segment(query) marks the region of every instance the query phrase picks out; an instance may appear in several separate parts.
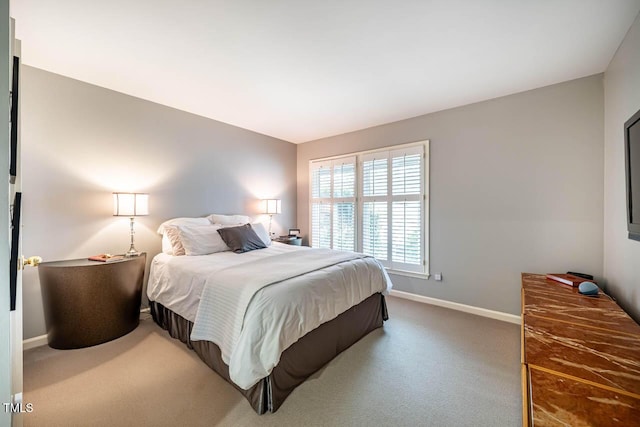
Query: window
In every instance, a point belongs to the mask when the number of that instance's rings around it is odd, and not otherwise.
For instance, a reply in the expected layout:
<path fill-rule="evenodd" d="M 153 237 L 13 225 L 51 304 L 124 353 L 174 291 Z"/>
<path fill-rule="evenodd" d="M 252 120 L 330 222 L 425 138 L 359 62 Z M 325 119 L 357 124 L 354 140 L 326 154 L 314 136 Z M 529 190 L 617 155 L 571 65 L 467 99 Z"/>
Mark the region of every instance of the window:
<path fill-rule="evenodd" d="M 356 219 L 355 215 L 356 207 L 356 157 L 346 157 L 329 161 L 313 162 L 310 169 L 311 179 L 311 224 L 314 247 L 329 248 L 352 251 L 356 250 L 355 231 Z"/>
<path fill-rule="evenodd" d="M 311 246 L 359 251 L 375 257 L 391 271 L 424 274 L 428 274 L 427 251 L 427 225 L 428 141 L 380 150 L 358 153 L 349 156 L 315 161 L 310 162 Z"/>

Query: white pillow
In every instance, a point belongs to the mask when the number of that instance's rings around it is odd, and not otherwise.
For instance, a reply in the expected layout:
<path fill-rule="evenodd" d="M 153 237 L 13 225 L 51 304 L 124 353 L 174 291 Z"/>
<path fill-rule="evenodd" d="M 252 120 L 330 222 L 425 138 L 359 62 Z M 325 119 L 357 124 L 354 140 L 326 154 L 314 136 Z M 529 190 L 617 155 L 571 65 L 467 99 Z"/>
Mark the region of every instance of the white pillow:
<path fill-rule="evenodd" d="M 267 231 L 262 223 L 257 222 L 251 224 L 252 229 L 253 229 L 260 239 L 263 241 L 266 246 L 270 246 L 271 244 L 271 239 Z"/>
<path fill-rule="evenodd" d="M 186 217 L 182 217 L 180 218 L 174 218 L 166 221 L 162 223 L 159 227 L 157 231 L 158 234 L 164 235 L 164 227 L 168 225 L 184 226 L 197 225 L 211 225 L 210 221 L 205 217 L 190 218 Z"/>
<path fill-rule="evenodd" d="M 171 242 L 169 238 L 166 234 L 163 234 L 162 239 L 162 252 L 169 255 L 173 255 L 173 248 Z"/>
<path fill-rule="evenodd" d="M 210 225 L 177 226 L 179 236 L 187 256 L 204 255 L 231 250 L 225 243 L 217 231 L 222 227 L 209 224 Z"/>
<path fill-rule="evenodd" d="M 209 221 L 213 224 L 228 225 L 236 225 L 250 223 L 251 221 L 249 216 L 243 215 L 228 215 L 212 214 L 207 217 Z"/>
<path fill-rule="evenodd" d="M 185 250 L 179 233 L 178 226 L 174 225 L 165 225 L 163 239 L 166 237 L 170 243 L 172 250 L 172 255 L 177 256 L 185 256 Z"/>

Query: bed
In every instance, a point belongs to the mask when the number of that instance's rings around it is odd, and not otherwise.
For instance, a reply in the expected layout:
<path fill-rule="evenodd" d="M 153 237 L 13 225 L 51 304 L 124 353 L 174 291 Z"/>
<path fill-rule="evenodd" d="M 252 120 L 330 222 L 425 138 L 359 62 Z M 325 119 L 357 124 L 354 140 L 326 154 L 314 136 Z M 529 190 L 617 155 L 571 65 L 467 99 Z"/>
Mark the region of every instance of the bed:
<path fill-rule="evenodd" d="M 159 325 L 196 352 L 205 363 L 243 394 L 257 413 L 275 412 L 294 389 L 341 352 L 378 327 L 388 318 L 384 295 L 392 285 L 383 267 L 373 258 L 354 253 L 301 247 L 274 242 L 265 248 L 237 254 L 229 250 L 195 256 L 177 256 L 166 253 L 156 255 L 151 264 L 147 293 L 153 319 Z"/>

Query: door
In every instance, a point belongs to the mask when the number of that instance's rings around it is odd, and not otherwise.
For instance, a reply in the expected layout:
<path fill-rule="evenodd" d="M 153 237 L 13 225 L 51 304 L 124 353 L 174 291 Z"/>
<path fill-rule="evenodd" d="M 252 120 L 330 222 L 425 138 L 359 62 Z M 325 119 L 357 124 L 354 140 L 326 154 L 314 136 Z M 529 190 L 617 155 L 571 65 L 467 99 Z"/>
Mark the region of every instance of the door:
<path fill-rule="evenodd" d="M 0 291 L 0 403 L 9 403 L 11 399 L 11 367 L 10 338 L 11 340 L 9 277 L 8 269 L 10 228 L 9 221 L 9 187 L 2 184 L 0 188 L 0 260 L 0 281 L 2 285 Z M 10 110 L 9 106 L 10 80 L 9 74 L 10 66 L 10 43 L 9 8 L 8 1 L 2 0 L 0 4 L 0 97 L 0 175 L 7 177 L 3 173 L 8 172 L 10 155 L 9 151 L 10 131 L 9 122 Z M 11 422 L 10 414 L 0 409 L 0 425 L 5 426 Z"/>
<path fill-rule="evenodd" d="M 10 19 L 10 122 L 9 167 L 9 236 L 10 240 L 9 275 L 10 303 L 9 301 L 11 377 L 11 403 L 4 411 L 11 413 L 11 426 L 22 426 L 22 414 L 25 410 L 22 400 L 23 382 L 23 351 L 22 344 L 23 336 L 22 303 L 22 268 L 21 243 L 21 220 L 22 202 L 20 152 L 20 46 L 19 42 L 15 41 L 14 33 L 15 21 Z"/>

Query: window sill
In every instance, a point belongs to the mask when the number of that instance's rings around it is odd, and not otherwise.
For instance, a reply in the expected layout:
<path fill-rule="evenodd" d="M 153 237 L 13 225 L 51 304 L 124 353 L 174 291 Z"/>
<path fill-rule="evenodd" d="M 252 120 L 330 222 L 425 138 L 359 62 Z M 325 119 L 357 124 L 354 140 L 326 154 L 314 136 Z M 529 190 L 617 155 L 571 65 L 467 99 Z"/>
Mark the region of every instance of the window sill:
<path fill-rule="evenodd" d="M 421 273 L 389 269 L 391 268 L 386 268 L 387 273 L 392 275 L 396 275 L 414 278 L 420 279 L 427 280 L 429 279 L 430 275 L 429 273 Z"/>

